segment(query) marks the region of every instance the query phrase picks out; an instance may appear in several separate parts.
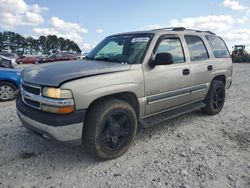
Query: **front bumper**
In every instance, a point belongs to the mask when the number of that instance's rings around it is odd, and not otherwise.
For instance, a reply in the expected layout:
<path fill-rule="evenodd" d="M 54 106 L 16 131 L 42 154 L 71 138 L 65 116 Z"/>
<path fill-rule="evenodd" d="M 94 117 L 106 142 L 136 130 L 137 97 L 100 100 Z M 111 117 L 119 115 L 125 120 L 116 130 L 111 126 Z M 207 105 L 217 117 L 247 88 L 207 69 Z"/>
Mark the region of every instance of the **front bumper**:
<path fill-rule="evenodd" d="M 39 110 L 34 109 L 24 104 L 20 96 L 18 96 L 16 100 L 17 113 L 23 125 L 28 129 L 38 133 L 53 140 L 75 144 L 81 144 L 82 132 L 83 124 L 86 112 L 85 110 L 77 111 L 71 114 L 65 115 L 60 115 L 43 112 Z"/>

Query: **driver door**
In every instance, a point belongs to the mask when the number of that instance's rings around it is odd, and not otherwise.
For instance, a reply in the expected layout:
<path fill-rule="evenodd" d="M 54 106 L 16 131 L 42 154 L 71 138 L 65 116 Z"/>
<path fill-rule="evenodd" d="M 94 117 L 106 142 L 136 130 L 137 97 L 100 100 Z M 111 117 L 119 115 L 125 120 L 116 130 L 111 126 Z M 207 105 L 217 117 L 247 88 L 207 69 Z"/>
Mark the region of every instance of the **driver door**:
<path fill-rule="evenodd" d="M 160 38 L 156 45 L 153 54 L 164 53 L 170 53 L 173 58 L 173 63 L 166 65 L 159 65 L 152 67 L 149 66 L 145 67 L 145 80 L 146 104 L 146 110 L 145 114 L 147 115 L 158 112 L 162 111 L 187 103 L 189 99 L 190 93 L 189 87 L 191 86 L 190 68 L 186 60 L 181 40 L 177 35 L 167 35 Z"/>

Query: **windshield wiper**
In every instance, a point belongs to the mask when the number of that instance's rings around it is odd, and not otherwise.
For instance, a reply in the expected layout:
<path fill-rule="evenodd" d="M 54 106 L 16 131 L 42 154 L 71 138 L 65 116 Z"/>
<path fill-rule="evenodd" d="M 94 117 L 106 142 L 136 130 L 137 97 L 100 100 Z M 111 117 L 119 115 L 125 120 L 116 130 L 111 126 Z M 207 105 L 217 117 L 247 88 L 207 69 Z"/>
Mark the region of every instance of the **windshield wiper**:
<path fill-rule="evenodd" d="M 126 64 L 126 62 L 121 61 L 107 57 L 100 57 L 96 58 L 85 56 L 84 59 L 91 60 L 101 61 L 105 61 L 115 63 L 121 63 Z"/>
<path fill-rule="evenodd" d="M 102 61 L 106 61 L 114 63 L 121 63 L 121 61 L 113 59 L 106 57 L 98 57 L 100 58 L 95 58 L 92 60 Z"/>

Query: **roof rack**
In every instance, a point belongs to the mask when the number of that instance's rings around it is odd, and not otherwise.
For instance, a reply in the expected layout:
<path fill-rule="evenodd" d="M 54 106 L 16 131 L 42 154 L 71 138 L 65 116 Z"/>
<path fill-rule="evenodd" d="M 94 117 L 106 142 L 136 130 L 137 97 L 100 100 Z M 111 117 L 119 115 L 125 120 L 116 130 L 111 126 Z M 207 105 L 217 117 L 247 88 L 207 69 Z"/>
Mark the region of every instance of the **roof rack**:
<path fill-rule="evenodd" d="M 151 31 L 163 30 L 178 31 L 191 31 L 203 33 L 203 32 L 215 35 L 216 34 L 210 31 L 204 31 L 191 29 L 187 29 L 183 27 L 165 27 L 167 28 L 162 28 L 154 29 Z"/>

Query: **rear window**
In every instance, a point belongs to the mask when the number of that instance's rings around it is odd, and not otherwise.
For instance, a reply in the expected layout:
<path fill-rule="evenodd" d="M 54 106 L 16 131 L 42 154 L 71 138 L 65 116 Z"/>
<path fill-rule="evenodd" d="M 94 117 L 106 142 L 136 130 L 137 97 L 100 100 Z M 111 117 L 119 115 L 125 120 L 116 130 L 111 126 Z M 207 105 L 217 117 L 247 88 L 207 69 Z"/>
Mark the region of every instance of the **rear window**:
<path fill-rule="evenodd" d="M 230 55 L 225 43 L 224 42 L 221 38 L 213 35 L 206 35 L 206 39 L 207 39 L 210 46 L 215 57 L 218 58 L 226 58 L 230 57 Z"/>

